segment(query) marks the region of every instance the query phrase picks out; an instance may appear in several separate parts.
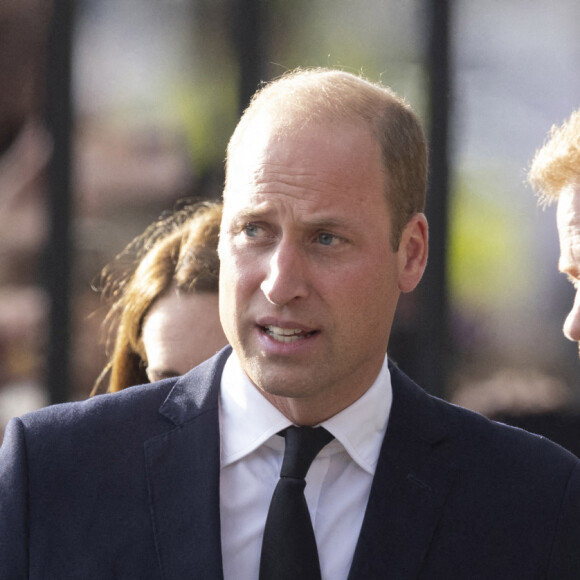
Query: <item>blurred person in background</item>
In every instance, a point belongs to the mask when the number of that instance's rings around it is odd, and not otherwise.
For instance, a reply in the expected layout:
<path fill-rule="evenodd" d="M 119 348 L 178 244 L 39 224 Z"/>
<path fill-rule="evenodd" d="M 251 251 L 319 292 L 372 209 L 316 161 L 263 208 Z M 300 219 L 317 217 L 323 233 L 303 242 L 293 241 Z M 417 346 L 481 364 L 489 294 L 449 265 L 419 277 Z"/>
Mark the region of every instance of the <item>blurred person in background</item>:
<path fill-rule="evenodd" d="M 536 153 L 529 172 L 529 181 L 538 193 L 542 204 L 557 203 L 557 224 L 560 246 L 559 270 L 568 277 L 575 290 L 575 299 L 562 329 L 568 339 L 578 343 L 580 357 L 580 109 L 577 109 L 561 127 L 554 126 L 549 134 L 549 138 L 542 148 Z"/>
<path fill-rule="evenodd" d="M 557 226 L 560 248 L 559 270 L 568 277 L 575 290 L 575 298 L 570 311 L 564 323 L 563 332 L 568 339 L 578 344 L 580 357 L 580 109 L 578 109 L 560 126 L 553 126 L 544 145 L 536 153 L 528 174 L 528 180 L 538 194 L 541 206 L 557 202 Z M 580 456 L 580 413 L 570 405 L 571 394 L 567 388 L 550 377 L 544 377 L 536 384 L 543 389 L 534 388 L 534 381 L 528 380 L 519 387 L 519 405 L 507 406 L 488 415 L 495 419 L 547 437 Z M 487 399 L 501 400 L 499 389 L 514 396 L 518 389 L 513 389 L 514 381 L 505 382 L 494 391 L 487 392 Z"/>
<path fill-rule="evenodd" d="M 112 353 L 91 394 L 119 391 L 128 387 L 183 374 L 221 349 L 227 342 L 220 323 L 218 306 L 219 264 L 217 249 L 221 216 L 221 204 L 214 202 L 191 203 L 153 223 L 130 243 L 102 273 L 100 287 L 103 296 L 113 302 L 105 320 L 109 331 L 108 342 L 113 344 Z"/>
<path fill-rule="evenodd" d="M 571 390 L 561 380 L 527 369 L 499 371 L 492 379 L 473 383 L 453 396 L 452 402 L 479 412 L 493 419 L 549 438 L 580 457 L 580 414 L 572 406 Z M 562 125 L 552 127 L 545 143 L 536 153 L 529 170 L 528 179 L 538 195 L 541 206 L 557 202 L 557 226 L 561 253 L 559 263 L 559 270 L 567 276 L 575 289 L 575 299 L 563 327 L 564 336 L 578 343 L 580 350 L 580 109 L 572 114 Z"/>

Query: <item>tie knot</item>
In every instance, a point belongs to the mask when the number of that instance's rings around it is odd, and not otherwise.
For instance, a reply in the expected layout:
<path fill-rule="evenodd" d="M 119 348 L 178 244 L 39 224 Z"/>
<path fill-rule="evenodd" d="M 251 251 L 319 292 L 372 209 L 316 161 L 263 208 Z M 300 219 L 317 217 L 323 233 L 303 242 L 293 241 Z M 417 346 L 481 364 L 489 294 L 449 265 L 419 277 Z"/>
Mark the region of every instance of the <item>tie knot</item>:
<path fill-rule="evenodd" d="M 333 437 L 327 430 L 321 427 L 301 427 L 291 426 L 280 433 L 285 437 L 285 449 L 282 467 L 280 472 L 281 477 L 289 477 L 297 479 L 304 479 L 314 459 L 325 445 L 331 441 Z"/>

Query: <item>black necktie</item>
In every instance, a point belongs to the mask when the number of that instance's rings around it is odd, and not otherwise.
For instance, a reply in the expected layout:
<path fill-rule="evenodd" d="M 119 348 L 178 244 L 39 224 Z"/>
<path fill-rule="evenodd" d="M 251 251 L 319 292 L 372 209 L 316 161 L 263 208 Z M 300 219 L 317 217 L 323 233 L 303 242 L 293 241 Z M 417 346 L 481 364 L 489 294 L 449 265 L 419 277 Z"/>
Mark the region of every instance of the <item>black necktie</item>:
<path fill-rule="evenodd" d="M 279 481 L 274 491 L 266 520 L 260 565 L 260 580 L 320 580 L 321 576 L 317 547 L 312 524 L 304 495 L 305 477 L 313 460 L 323 447 L 334 438 L 325 428 L 301 427 L 291 426 L 281 433 L 285 438 L 285 451 Z"/>

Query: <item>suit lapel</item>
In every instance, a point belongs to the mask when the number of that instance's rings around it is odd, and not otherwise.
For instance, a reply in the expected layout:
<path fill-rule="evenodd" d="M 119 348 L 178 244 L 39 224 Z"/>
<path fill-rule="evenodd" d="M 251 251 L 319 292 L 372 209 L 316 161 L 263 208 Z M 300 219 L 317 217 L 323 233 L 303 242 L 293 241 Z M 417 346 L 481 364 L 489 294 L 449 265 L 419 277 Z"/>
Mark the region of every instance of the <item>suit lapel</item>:
<path fill-rule="evenodd" d="M 218 579 L 223 577 L 221 555 L 219 496 L 220 441 L 219 430 L 218 405 L 219 384 L 223 367 L 231 350 L 227 348 L 216 356 L 199 366 L 179 380 L 160 409 L 160 413 L 175 423 L 175 428 L 146 442 L 145 451 L 151 511 L 157 549 L 164 580 L 181 579 L 194 577 Z"/>
<path fill-rule="evenodd" d="M 447 435 L 432 399 L 421 390 L 396 368 L 391 367 L 393 390 L 393 404 L 386 434 L 374 479 L 364 520 L 348 580 L 390 577 L 401 580 L 416 579 L 442 511 L 455 474 L 452 469 L 443 469 L 438 446 Z"/>
<path fill-rule="evenodd" d="M 232 349 L 228 347 L 216 356 L 198 367 L 178 381 L 159 411 L 176 425 L 173 429 L 146 442 L 145 451 L 152 518 L 158 555 L 165 580 L 193 577 L 223 579 L 219 503 L 219 477 L 220 445 L 218 407 L 219 384 L 223 366 Z M 379 459 L 364 520 L 348 580 L 390 577 L 402 580 L 417 578 L 455 475 L 453 469 L 445 469 L 439 449 L 447 434 L 433 400 L 397 369 L 392 367 L 393 403 L 389 424 Z"/>

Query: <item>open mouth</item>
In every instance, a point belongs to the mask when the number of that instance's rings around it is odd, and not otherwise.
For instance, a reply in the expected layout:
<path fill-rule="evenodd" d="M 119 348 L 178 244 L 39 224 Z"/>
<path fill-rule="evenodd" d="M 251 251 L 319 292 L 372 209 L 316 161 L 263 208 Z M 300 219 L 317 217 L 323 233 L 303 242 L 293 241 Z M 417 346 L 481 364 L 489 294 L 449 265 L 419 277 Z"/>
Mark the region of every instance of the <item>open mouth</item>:
<path fill-rule="evenodd" d="M 306 332 L 300 329 L 283 328 L 271 325 L 261 327 L 263 331 L 275 340 L 285 343 L 294 342 L 314 335 L 317 331 Z"/>

